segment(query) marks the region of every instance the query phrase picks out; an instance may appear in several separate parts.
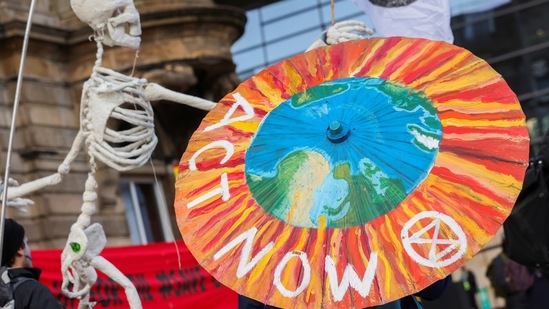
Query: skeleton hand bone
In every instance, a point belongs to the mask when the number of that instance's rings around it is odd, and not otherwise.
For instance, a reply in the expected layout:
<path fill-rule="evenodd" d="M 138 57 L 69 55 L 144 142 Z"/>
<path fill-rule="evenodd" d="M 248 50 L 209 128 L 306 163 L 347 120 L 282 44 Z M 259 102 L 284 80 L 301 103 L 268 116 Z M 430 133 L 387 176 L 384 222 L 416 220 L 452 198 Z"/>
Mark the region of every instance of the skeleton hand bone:
<path fill-rule="evenodd" d="M 339 43 L 351 40 L 356 40 L 361 39 L 373 34 L 374 32 L 373 30 L 366 26 L 363 22 L 354 20 L 349 20 L 336 23 L 327 30 L 326 43 L 330 45 Z"/>
<path fill-rule="evenodd" d="M 9 194 L 7 200 L 6 204 L 7 206 L 16 208 L 18 211 L 23 212 L 27 212 L 27 209 L 25 207 L 35 204 L 32 200 L 25 198 L 17 197 L 9 199 Z M 9 177 L 8 182 L 8 193 L 10 192 L 11 188 L 19 187 L 19 183 L 15 180 Z M 0 180 L 0 194 L 2 193 L 4 189 L 4 185 L 3 180 Z"/>
<path fill-rule="evenodd" d="M 348 20 L 339 22 L 328 28 L 325 39 L 318 39 L 305 51 L 309 51 L 316 48 L 339 43 L 352 40 L 356 40 L 361 39 L 373 34 L 374 32 L 373 30 L 366 26 L 363 22 L 354 20 Z"/>

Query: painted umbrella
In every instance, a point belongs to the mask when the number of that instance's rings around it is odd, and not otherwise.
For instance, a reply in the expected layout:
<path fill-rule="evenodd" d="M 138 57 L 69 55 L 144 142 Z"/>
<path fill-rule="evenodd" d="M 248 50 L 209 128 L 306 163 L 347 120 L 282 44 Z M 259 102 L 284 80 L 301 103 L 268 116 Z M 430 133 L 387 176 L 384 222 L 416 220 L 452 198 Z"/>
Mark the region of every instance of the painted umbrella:
<path fill-rule="evenodd" d="M 222 99 L 206 117 L 192 137 L 180 163 L 176 187 L 175 209 L 179 227 L 186 243 L 200 264 L 222 283 L 240 293 L 268 304 L 285 308 L 361 308 L 385 303 L 414 293 L 453 272 L 480 250 L 496 233 L 508 215 L 521 188 L 528 157 L 529 140 L 522 110 L 516 96 L 497 72 L 486 63 L 466 50 L 444 42 L 396 37 L 366 39 L 329 46 L 294 56 L 272 66 L 251 77 Z"/>

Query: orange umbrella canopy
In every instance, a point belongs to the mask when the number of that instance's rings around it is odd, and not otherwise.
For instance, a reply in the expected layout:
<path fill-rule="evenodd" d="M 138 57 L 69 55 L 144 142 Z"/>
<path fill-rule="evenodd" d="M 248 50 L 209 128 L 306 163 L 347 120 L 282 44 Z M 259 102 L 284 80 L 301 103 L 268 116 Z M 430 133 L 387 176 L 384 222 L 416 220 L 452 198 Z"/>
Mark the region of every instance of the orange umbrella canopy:
<path fill-rule="evenodd" d="M 480 250 L 496 233 L 510 212 L 521 187 L 528 160 L 529 138 L 518 99 L 498 73 L 485 62 L 466 50 L 444 42 L 398 37 L 352 41 L 313 50 L 284 60 L 251 77 L 222 99 L 206 117 L 192 137 L 180 163 L 176 186 L 175 210 L 180 230 L 187 245 L 198 261 L 221 282 L 239 293 L 277 307 L 292 308 L 361 308 L 385 303 L 416 292 L 453 272 Z"/>

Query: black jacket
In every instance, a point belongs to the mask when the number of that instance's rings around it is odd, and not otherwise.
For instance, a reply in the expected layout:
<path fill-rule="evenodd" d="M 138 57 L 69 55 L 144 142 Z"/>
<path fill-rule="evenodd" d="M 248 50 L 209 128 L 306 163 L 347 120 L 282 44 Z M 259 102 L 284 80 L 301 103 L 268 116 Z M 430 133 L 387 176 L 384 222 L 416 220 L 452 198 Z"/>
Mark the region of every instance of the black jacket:
<path fill-rule="evenodd" d="M 27 280 L 18 286 L 14 293 L 15 305 L 15 309 L 60 309 L 64 308 L 58 300 L 54 296 L 48 287 L 47 287 L 38 281 L 41 271 L 39 268 L 13 268 L 8 270 L 9 276 L 13 279 L 19 277 L 25 277 L 35 279 L 33 280 Z"/>

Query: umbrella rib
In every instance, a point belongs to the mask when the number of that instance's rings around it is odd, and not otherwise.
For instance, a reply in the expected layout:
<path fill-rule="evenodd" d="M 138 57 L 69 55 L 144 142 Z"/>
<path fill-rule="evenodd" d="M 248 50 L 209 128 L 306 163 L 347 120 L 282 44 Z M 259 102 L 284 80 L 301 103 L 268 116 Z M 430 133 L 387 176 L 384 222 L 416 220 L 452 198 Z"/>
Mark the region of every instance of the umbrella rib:
<path fill-rule="evenodd" d="M 322 268 L 324 276 L 322 276 L 323 280 L 322 289 L 322 304 L 326 303 L 325 302 L 325 298 L 330 294 L 327 293 L 326 274 L 325 270 L 326 264 L 326 258 L 325 258 L 324 258 L 321 263 L 323 267 Z M 329 247 L 330 249 L 330 238 L 333 230 L 326 227 L 320 227 L 325 229 L 324 233 L 325 235 L 325 242 L 323 247 L 326 248 L 325 253 L 325 257 L 329 254 L 331 253 L 327 251 Z M 330 282 L 330 284 L 334 284 L 332 283 Z"/>
<path fill-rule="evenodd" d="M 408 150 L 404 149 L 398 149 L 395 144 L 401 144 L 406 145 L 410 143 L 399 139 L 387 138 L 383 139 L 392 142 L 390 146 L 389 143 L 368 143 L 370 140 L 367 138 L 365 138 L 358 136 L 352 140 L 348 140 L 352 143 L 359 145 L 367 145 L 361 147 L 357 146 L 356 149 L 363 149 L 366 147 L 380 151 L 379 147 L 387 147 L 391 146 L 393 151 L 397 150 L 401 154 L 405 154 L 408 156 L 412 156 L 421 158 L 422 156 Z M 422 152 L 418 154 L 425 154 Z"/>
<path fill-rule="evenodd" d="M 311 242 L 311 234 L 310 234 L 312 229 L 302 229 L 304 230 L 302 231 L 307 230 L 307 234 L 308 232 L 309 234 L 307 238 L 307 244 L 305 245 L 304 252 L 308 253 L 310 252 Z M 301 270 L 298 277 L 298 281 L 299 283 L 303 272 Z M 324 286 L 323 284 L 322 286 Z"/>
<path fill-rule="evenodd" d="M 349 246 L 345 246 L 346 253 L 348 253 L 345 256 L 346 264 L 344 264 L 345 266 L 343 270 L 344 271 L 343 275 L 344 274 L 347 268 L 347 265 L 352 265 L 349 260 L 349 258 L 351 255 L 351 248 L 350 250 Z M 350 302 L 350 307 L 353 308 L 355 307 L 353 305 L 354 301 L 354 297 L 353 293 L 349 290 Z M 349 228 L 345 228 L 341 233 L 348 232 Z M 349 233 L 346 234 L 348 240 L 349 235 L 348 235 Z"/>
<path fill-rule="evenodd" d="M 368 259 L 368 263 L 372 262 L 371 261 L 372 252 L 374 252 L 374 250 L 371 245 L 371 240 L 366 230 L 366 225 L 367 227 L 368 223 L 364 223 L 359 227 L 361 228 L 365 238 L 366 238 L 368 247 L 368 251 L 370 252 L 370 255 Z M 370 288 L 376 288 L 377 286 L 377 291 L 374 292 L 381 296 L 380 287 L 379 277 L 381 277 L 377 275 L 378 270 L 376 266 L 376 275 L 374 275 L 373 282 L 373 287 Z M 377 251 L 375 253 L 379 255 Z"/>

